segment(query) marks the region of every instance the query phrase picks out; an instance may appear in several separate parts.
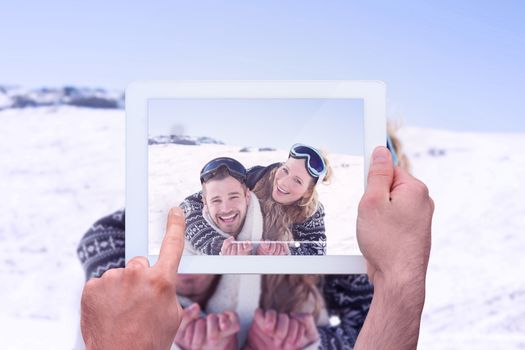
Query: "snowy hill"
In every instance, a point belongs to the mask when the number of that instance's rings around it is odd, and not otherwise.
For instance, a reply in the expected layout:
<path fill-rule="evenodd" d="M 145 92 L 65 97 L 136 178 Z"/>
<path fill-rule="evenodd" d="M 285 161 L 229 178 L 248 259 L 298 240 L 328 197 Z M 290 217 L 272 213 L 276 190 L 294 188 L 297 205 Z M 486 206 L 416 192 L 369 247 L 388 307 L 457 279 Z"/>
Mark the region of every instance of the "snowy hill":
<path fill-rule="evenodd" d="M 407 128 L 400 133 L 413 165 L 413 173 L 428 184 L 436 205 L 433 223 L 433 244 L 427 281 L 427 300 L 423 317 L 421 349 L 522 349 L 525 344 L 525 280 L 522 268 L 525 264 L 525 239 L 523 235 L 525 231 L 525 187 L 522 182 L 525 177 L 525 134 L 492 134 L 462 133 L 414 128 Z"/>
<path fill-rule="evenodd" d="M 81 236 L 96 219 L 124 206 L 124 111 L 117 109 L 99 109 L 75 107 L 66 103 L 30 108 L 6 108 L 13 100 L 14 90 L 4 89 L 0 93 L 2 136 L 0 140 L 0 213 L 0 246 L 1 251 L 0 270 L 3 286 L 0 290 L 0 327 L 6 331 L 1 336 L 2 349 L 70 349 L 77 335 L 78 323 L 78 305 L 84 276 L 74 251 Z M 520 267 L 525 265 L 525 200 L 525 187 L 522 183 L 525 176 L 525 134 L 502 134 L 462 133 L 428 129 L 404 128 L 400 135 L 412 163 L 414 174 L 427 184 L 436 203 L 433 231 L 433 244 L 427 284 L 427 298 L 421 331 L 420 349 L 523 349 L 525 342 L 525 279 Z M 44 104 L 48 95 L 36 93 L 34 99 Z M 53 92 L 62 99 L 66 95 L 63 90 Z"/>
<path fill-rule="evenodd" d="M 169 144 L 190 145 L 196 145 L 211 144 L 220 145 L 224 144 L 224 142 L 216 140 L 212 138 L 208 137 L 194 137 L 186 135 L 161 135 L 157 136 L 150 136 L 148 140 L 149 145 Z"/>
<path fill-rule="evenodd" d="M 90 108 L 115 109 L 122 109 L 124 106 L 124 96 L 122 92 L 110 91 L 99 88 L 80 88 L 69 86 L 58 88 L 50 88 L 24 89 L 19 87 L 5 86 L 0 86 L 0 110 L 12 108 L 42 107 L 47 106 L 61 106 L 66 105 Z"/>

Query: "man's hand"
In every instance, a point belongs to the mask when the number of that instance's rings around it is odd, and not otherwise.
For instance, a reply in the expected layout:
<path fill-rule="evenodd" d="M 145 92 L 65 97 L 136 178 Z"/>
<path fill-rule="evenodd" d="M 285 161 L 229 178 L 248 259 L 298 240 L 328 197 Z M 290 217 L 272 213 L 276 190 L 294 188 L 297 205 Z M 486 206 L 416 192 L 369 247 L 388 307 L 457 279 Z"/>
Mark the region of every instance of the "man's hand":
<path fill-rule="evenodd" d="M 228 238 L 224 241 L 220 251 L 220 255 L 252 255 L 252 250 L 253 244 L 249 241 L 236 241 L 233 236 Z"/>
<path fill-rule="evenodd" d="M 379 279 L 392 278 L 403 282 L 417 278 L 425 277 L 429 257 L 431 241 L 431 222 L 434 208 L 434 204 L 425 185 L 402 169 L 398 167 L 393 167 L 389 151 L 383 147 L 379 147 L 374 151 L 373 160 L 369 171 L 367 188 L 360 202 L 357 223 L 357 237 L 360 248 L 367 261 L 369 278 L 374 285 Z"/>
<path fill-rule="evenodd" d="M 257 255 L 290 255 L 290 252 L 289 247 L 287 242 L 270 241 L 266 241 L 260 243 L 256 250 Z"/>
<path fill-rule="evenodd" d="M 368 184 L 359 206 L 357 222 L 357 237 L 360 248 L 367 261 L 368 275 L 374 286 L 374 295 L 371 307 L 357 341 L 355 349 L 416 349 L 420 322 L 425 296 L 425 280 L 431 245 L 431 222 L 434 208 L 434 204 L 425 185 L 400 168 L 393 168 L 390 152 L 384 147 L 379 147 L 374 150 L 368 176 Z"/>
<path fill-rule="evenodd" d="M 183 311 L 182 322 L 175 338 L 175 343 L 184 350 L 191 350 L 195 349 L 204 350 L 237 350 L 237 339 L 236 334 L 240 328 L 239 320 L 236 313 L 228 311 L 223 313 L 215 314 L 210 314 L 205 317 L 200 317 L 200 309 L 199 305 L 195 303 Z"/>
<path fill-rule="evenodd" d="M 169 211 L 166 231 L 157 263 L 151 268 L 146 257 L 136 257 L 130 260 L 125 268 L 111 269 L 104 273 L 102 277 L 89 280 L 84 287 L 81 303 L 81 330 L 87 349 L 169 349 L 172 343 L 181 319 L 182 310 L 176 295 L 176 277 L 184 243 L 183 236 L 185 225 L 182 209 L 174 208 Z"/>
<path fill-rule="evenodd" d="M 313 343 L 319 339 L 319 335 L 312 315 L 293 313 L 289 315 L 284 313 L 278 313 L 274 310 L 267 310 L 265 313 L 262 309 L 257 309 L 249 332 L 247 341 L 244 350 L 290 350 L 301 349 Z"/>

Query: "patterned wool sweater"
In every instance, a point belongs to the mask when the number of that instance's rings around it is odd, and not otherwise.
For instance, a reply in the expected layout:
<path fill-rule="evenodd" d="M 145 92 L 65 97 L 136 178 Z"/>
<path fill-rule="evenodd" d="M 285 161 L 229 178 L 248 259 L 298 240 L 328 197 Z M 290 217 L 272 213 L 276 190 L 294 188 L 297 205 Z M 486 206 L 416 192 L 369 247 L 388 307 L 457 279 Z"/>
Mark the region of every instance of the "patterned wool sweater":
<path fill-rule="evenodd" d="M 338 319 L 338 323 L 334 322 L 332 326 L 326 326 L 318 327 L 320 338 L 320 344 L 319 349 L 352 349 L 368 312 L 371 303 L 373 292 L 373 288 L 366 275 L 325 275 L 322 290 L 329 318 Z M 125 267 L 124 239 L 125 235 L 125 212 L 121 210 L 101 219 L 91 226 L 79 243 L 77 253 L 86 274 L 86 280 L 95 277 L 100 277 L 107 269 Z"/>
<path fill-rule="evenodd" d="M 203 216 L 203 210 L 204 206 L 201 191 L 186 198 L 180 206 L 184 211 L 186 219 L 186 225 L 185 238 L 193 247 L 196 250 L 203 254 L 210 255 L 219 255 L 223 243 L 226 238 L 218 232 L 207 222 Z M 293 255 L 322 255 L 326 254 L 326 239 L 324 219 L 325 214 L 323 205 L 320 202 L 317 210 L 309 217 L 304 222 L 293 224 L 291 230 L 294 241 L 298 242 L 295 247 L 290 247 L 290 253 Z M 280 163 L 275 163 L 266 167 L 258 166 L 248 169 L 247 178 L 247 186 L 252 191 L 256 184 L 267 172 L 280 165 Z"/>

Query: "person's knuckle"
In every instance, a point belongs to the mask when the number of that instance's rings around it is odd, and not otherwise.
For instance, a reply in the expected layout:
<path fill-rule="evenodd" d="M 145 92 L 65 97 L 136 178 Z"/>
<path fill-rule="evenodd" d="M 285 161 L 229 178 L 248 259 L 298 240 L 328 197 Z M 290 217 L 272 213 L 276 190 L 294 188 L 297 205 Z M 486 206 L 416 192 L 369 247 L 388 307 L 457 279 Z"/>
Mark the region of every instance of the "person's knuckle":
<path fill-rule="evenodd" d="M 172 320 L 174 320 L 174 327 L 175 325 L 178 330 L 182 322 L 183 314 L 183 309 L 180 303 L 176 300 L 175 301 L 173 307 L 169 310 L 171 311 L 170 318 Z"/>
<path fill-rule="evenodd" d="M 98 278 L 91 278 L 91 279 L 87 281 L 84 287 L 81 300 L 82 304 L 89 304 L 91 299 L 95 294 L 96 296 L 96 291 L 100 282 Z"/>
<path fill-rule="evenodd" d="M 137 262 L 143 257 L 139 256 L 134 256 L 136 257 L 131 258 L 128 263 L 128 264 L 133 262 Z"/>
<path fill-rule="evenodd" d="M 172 294 L 175 289 L 175 285 L 173 281 L 163 274 L 159 273 L 160 274 L 156 274 L 151 277 L 151 284 L 155 290 L 157 294 L 163 295 L 166 294 Z"/>
<path fill-rule="evenodd" d="M 165 237 L 165 242 L 164 244 L 170 247 L 182 247 L 183 245 L 183 241 L 179 235 L 172 233 L 167 233 Z"/>
<path fill-rule="evenodd" d="M 226 314 L 233 322 L 239 322 L 239 317 L 237 313 L 238 312 L 232 311 L 227 311 Z"/>
<path fill-rule="evenodd" d="M 417 179 L 414 183 L 414 190 L 415 192 L 419 197 L 424 199 L 429 197 L 429 190 L 427 186 L 422 181 L 418 180 Z"/>
<path fill-rule="evenodd" d="M 141 270 L 137 265 L 134 265 L 137 263 L 134 263 L 127 267 L 123 270 L 124 278 L 134 280 L 140 277 L 142 271 Z"/>
<path fill-rule="evenodd" d="M 137 256 L 132 259 L 129 261 L 138 264 L 142 266 L 144 266 L 148 264 L 148 261 L 146 257 L 142 256 Z"/>
<path fill-rule="evenodd" d="M 240 330 L 240 324 L 237 320 L 237 322 L 233 322 L 231 326 L 232 327 L 232 331 L 235 333 L 239 332 Z"/>
<path fill-rule="evenodd" d="M 90 292 L 91 290 L 96 289 L 96 287 L 100 281 L 99 278 L 90 278 L 86 283 L 84 287 L 84 289 L 86 292 Z"/>
<path fill-rule="evenodd" d="M 215 342 L 219 340 L 220 338 L 220 334 L 218 330 L 214 329 L 208 329 L 206 334 L 209 341 Z"/>
<path fill-rule="evenodd" d="M 372 177 L 377 178 L 377 177 L 381 178 L 383 177 L 387 178 L 391 176 L 391 172 L 388 168 L 382 167 L 377 167 L 371 166 L 369 172 L 369 177 Z"/>
<path fill-rule="evenodd" d="M 102 274 L 101 279 L 102 280 L 114 280 L 120 278 L 122 273 L 123 268 L 110 268 Z"/>
<path fill-rule="evenodd" d="M 382 198 L 376 195 L 370 194 L 365 194 L 359 203 L 358 208 L 358 213 L 361 214 L 365 214 L 377 209 L 378 208 L 383 204 L 383 202 Z"/>

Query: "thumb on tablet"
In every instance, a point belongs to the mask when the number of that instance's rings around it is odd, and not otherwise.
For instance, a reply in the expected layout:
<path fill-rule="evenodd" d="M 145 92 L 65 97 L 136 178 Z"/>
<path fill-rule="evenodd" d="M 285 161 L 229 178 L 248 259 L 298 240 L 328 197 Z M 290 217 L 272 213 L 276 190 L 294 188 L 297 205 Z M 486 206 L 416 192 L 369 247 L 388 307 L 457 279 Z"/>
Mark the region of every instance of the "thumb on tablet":
<path fill-rule="evenodd" d="M 393 182 L 394 168 L 390 152 L 386 147 L 379 146 L 374 149 L 368 175 L 367 186 L 365 193 L 365 197 L 382 201 L 389 201 L 391 188 Z"/>
<path fill-rule="evenodd" d="M 166 230 L 160 250 L 158 261 L 155 266 L 169 275 L 169 278 L 175 278 L 176 276 L 184 245 L 184 238 L 185 222 L 183 210 L 179 208 L 171 208 L 168 215 Z"/>

